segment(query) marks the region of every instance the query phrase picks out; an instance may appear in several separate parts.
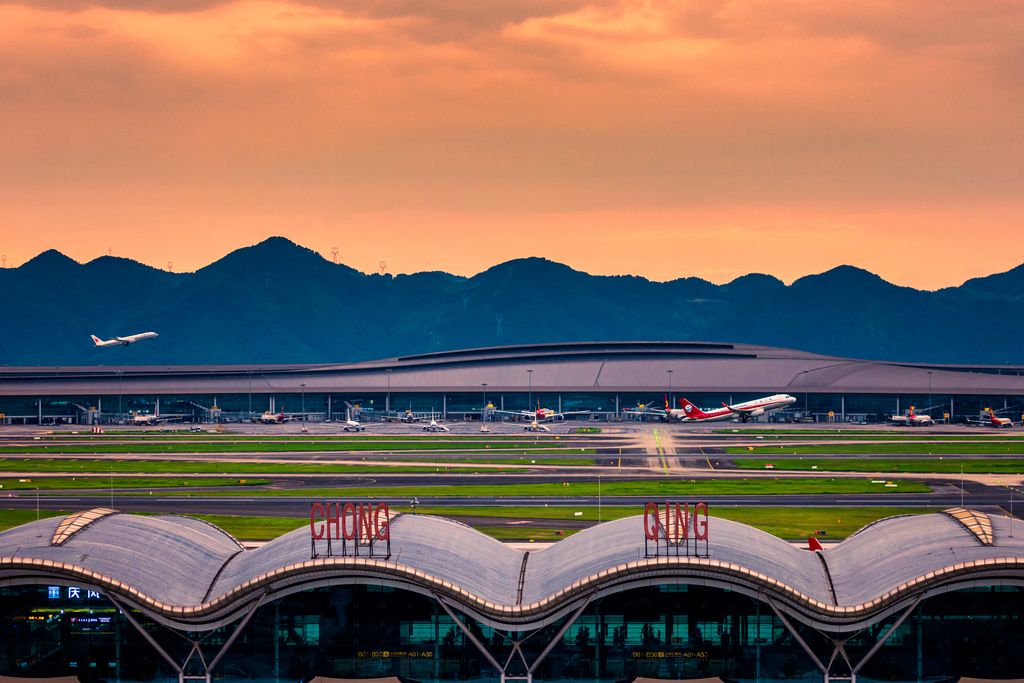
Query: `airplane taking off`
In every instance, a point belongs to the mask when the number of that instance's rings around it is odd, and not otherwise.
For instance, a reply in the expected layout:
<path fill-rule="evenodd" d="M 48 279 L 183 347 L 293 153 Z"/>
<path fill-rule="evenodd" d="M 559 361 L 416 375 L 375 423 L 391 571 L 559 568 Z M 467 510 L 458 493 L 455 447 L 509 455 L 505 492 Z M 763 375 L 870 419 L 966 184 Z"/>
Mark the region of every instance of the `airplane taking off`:
<path fill-rule="evenodd" d="M 889 421 L 894 423 L 898 426 L 929 426 L 934 425 L 934 420 L 930 415 L 924 414 L 917 414 L 914 412 L 915 408 L 911 405 L 908 415 L 894 415 L 886 417 Z"/>
<path fill-rule="evenodd" d="M 723 407 L 706 411 L 702 410 L 684 398 L 679 398 L 681 409 L 669 409 L 664 412 L 668 419 L 683 422 L 695 422 L 722 421 L 737 418 L 744 422 L 779 409 L 796 402 L 794 397 L 784 394 L 779 394 L 745 402 L 729 405 L 723 402 Z"/>
<path fill-rule="evenodd" d="M 146 339 L 154 338 L 159 335 L 154 332 L 146 332 L 144 333 L 122 337 L 116 337 L 113 339 L 104 341 L 94 335 L 90 335 L 95 347 L 107 347 L 121 345 L 125 346 Z"/>

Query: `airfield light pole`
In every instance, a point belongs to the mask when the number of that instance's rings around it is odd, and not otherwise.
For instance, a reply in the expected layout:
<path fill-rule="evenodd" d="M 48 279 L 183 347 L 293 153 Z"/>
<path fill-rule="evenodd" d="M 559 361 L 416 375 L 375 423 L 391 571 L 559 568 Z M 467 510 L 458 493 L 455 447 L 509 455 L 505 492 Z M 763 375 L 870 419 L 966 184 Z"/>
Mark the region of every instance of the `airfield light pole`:
<path fill-rule="evenodd" d="M 119 392 L 118 415 L 118 419 L 120 419 L 122 412 L 122 376 L 123 372 L 119 369 L 117 372 L 119 383 Z"/>
<path fill-rule="evenodd" d="M 302 414 L 303 430 L 305 429 L 306 415 L 305 411 L 304 396 L 304 392 L 306 384 L 304 383 L 300 383 L 302 394 L 302 400 L 301 404 L 302 410 Z"/>
<path fill-rule="evenodd" d="M 528 403 L 528 410 L 532 405 L 532 375 L 533 369 L 528 369 L 529 384 Z"/>
<path fill-rule="evenodd" d="M 482 421 L 486 423 L 487 415 L 487 410 L 486 389 L 487 383 L 482 383 L 481 385 L 483 388 L 483 396 Z"/>
<path fill-rule="evenodd" d="M 386 411 L 390 411 L 390 380 L 392 369 L 386 369 L 387 381 L 387 390 L 386 407 Z"/>
<path fill-rule="evenodd" d="M 668 375 L 669 397 L 668 396 L 670 405 L 667 409 L 674 405 L 674 400 L 672 394 L 672 376 L 673 370 L 669 368 L 667 371 Z"/>
<path fill-rule="evenodd" d="M 961 468 L 961 508 L 965 507 L 964 506 L 964 468 L 962 463 Z"/>
<path fill-rule="evenodd" d="M 807 379 L 808 371 L 804 370 L 803 372 L 805 380 L 805 413 L 809 413 L 809 399 Z"/>
<path fill-rule="evenodd" d="M 930 416 L 932 400 L 932 371 L 927 371 L 928 377 L 928 383 L 929 387 L 928 391 L 929 395 L 928 400 L 928 415 Z"/>

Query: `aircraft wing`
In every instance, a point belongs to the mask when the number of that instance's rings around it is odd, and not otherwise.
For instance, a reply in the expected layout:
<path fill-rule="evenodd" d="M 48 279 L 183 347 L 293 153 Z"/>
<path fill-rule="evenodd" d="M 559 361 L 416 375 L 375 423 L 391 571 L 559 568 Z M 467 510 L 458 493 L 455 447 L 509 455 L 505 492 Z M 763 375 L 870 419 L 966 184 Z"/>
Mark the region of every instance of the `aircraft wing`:
<path fill-rule="evenodd" d="M 736 414 L 746 414 L 762 408 L 762 406 L 758 406 L 749 408 L 740 408 L 726 404 L 727 403 L 722 402 L 722 406 L 726 408 Z"/>
<path fill-rule="evenodd" d="M 532 412 L 522 411 L 511 411 L 495 409 L 488 409 L 487 413 L 494 415 L 503 415 L 526 418 L 532 418 L 536 415 Z"/>
<path fill-rule="evenodd" d="M 640 415 L 655 415 L 663 417 L 667 415 L 667 411 L 665 409 L 649 407 L 636 407 L 634 408 L 629 408 L 623 409 L 623 412 Z"/>

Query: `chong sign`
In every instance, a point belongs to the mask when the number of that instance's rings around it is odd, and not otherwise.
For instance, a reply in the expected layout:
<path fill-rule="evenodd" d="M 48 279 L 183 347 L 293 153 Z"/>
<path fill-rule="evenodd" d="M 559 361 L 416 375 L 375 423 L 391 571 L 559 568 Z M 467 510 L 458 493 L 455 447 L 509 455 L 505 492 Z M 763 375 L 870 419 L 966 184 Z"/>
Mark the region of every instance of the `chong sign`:
<path fill-rule="evenodd" d="M 709 522 L 708 509 L 706 503 L 696 503 L 691 516 L 689 504 L 665 503 L 662 510 L 656 502 L 645 504 L 643 519 L 646 557 L 658 557 L 662 555 L 709 556 L 708 542 L 709 532 Z M 703 553 L 697 543 L 703 541 Z"/>
<path fill-rule="evenodd" d="M 346 556 L 390 557 L 390 512 L 387 503 L 312 503 L 310 515 L 310 526 L 312 549 L 312 559 L 321 556 L 317 549 L 317 541 L 326 539 L 326 557 L 337 555 Z M 336 543 L 332 544 L 332 541 L 341 541 L 340 554 Z"/>

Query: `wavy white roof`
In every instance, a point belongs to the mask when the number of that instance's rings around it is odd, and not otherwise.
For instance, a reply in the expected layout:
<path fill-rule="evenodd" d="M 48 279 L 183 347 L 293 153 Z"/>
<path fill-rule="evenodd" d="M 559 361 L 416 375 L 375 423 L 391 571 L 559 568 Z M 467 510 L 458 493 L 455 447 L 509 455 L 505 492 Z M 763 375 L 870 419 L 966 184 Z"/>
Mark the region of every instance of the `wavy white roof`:
<path fill-rule="evenodd" d="M 0 582 L 37 584 L 40 580 L 94 586 L 166 622 L 201 630 L 234 620 L 255 601 L 323 584 L 382 583 L 436 596 L 493 625 L 520 628 L 549 622 L 589 597 L 654 583 L 715 584 L 770 601 L 803 622 L 842 631 L 877 621 L 921 593 L 941 592 L 965 585 L 1024 584 L 1024 525 L 1009 539 L 1009 520 L 973 514 L 992 534 L 988 540 L 947 514 L 912 515 L 881 520 L 827 551 L 813 554 L 751 527 L 717 518 L 710 519 L 709 557 L 645 557 L 641 517 L 625 518 L 583 531 L 529 557 L 458 522 L 430 516 L 402 515 L 393 521 L 391 558 L 311 558 L 309 530 L 303 527 L 254 550 L 243 550 L 230 535 L 202 521 L 174 516 L 143 517 L 118 513 L 97 518 L 59 546 L 50 545 L 62 518 L 50 518 L 0 533 Z"/>

